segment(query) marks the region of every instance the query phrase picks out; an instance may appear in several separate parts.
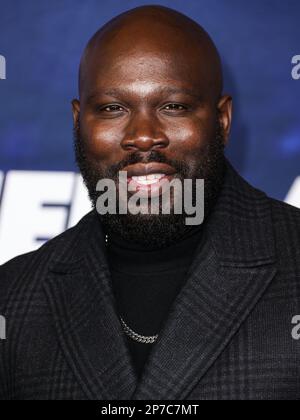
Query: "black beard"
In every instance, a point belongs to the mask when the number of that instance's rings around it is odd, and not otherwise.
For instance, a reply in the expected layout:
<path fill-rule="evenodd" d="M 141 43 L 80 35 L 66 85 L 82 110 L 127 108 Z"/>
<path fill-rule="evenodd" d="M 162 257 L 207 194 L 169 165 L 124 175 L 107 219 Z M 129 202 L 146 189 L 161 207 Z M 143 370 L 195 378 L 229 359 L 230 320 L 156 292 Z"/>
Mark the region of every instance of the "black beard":
<path fill-rule="evenodd" d="M 96 191 L 96 185 L 100 179 L 113 179 L 117 184 L 119 171 L 131 164 L 156 162 L 168 164 L 176 169 L 178 179 L 192 179 L 194 184 L 196 179 L 205 179 L 205 218 L 207 217 L 215 203 L 223 183 L 225 163 L 223 131 L 221 125 L 217 122 L 215 133 L 215 138 L 199 151 L 198 163 L 197 167 L 181 161 L 169 160 L 159 151 L 151 151 L 146 157 L 138 152 L 134 152 L 121 162 L 111 167 L 106 171 L 101 170 L 97 165 L 88 158 L 85 147 L 86 141 L 81 137 L 79 123 L 74 128 L 74 142 L 76 161 L 88 191 L 94 209 L 100 193 Z M 104 230 L 109 236 L 111 232 L 127 241 L 135 243 L 144 247 L 156 249 L 168 246 L 198 226 L 187 226 L 185 220 L 187 214 L 176 214 L 172 211 L 171 214 L 147 215 L 140 214 L 134 215 L 129 213 L 125 215 L 114 214 L 99 215 Z M 194 188 L 193 189 L 193 204 L 195 203 Z"/>

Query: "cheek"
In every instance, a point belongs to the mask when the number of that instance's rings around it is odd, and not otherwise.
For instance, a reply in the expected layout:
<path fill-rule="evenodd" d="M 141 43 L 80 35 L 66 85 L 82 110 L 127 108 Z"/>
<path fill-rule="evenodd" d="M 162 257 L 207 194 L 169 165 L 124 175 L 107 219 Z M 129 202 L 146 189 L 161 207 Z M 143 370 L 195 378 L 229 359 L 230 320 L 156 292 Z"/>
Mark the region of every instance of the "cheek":
<path fill-rule="evenodd" d="M 116 156 L 120 151 L 120 145 L 121 139 L 120 130 L 116 127 L 113 128 L 102 122 L 101 123 L 90 120 L 83 120 L 81 124 L 81 129 L 82 135 L 85 140 L 86 144 L 86 149 L 91 158 L 97 159 L 97 161 L 106 161 L 108 162 L 113 161 Z"/>
<path fill-rule="evenodd" d="M 168 136 L 170 140 L 170 149 L 175 153 L 179 155 L 188 157 L 189 159 L 193 159 L 197 154 L 202 149 L 211 141 L 215 138 L 215 124 L 213 118 L 207 118 L 203 119 L 197 118 L 174 123 L 168 131 Z"/>

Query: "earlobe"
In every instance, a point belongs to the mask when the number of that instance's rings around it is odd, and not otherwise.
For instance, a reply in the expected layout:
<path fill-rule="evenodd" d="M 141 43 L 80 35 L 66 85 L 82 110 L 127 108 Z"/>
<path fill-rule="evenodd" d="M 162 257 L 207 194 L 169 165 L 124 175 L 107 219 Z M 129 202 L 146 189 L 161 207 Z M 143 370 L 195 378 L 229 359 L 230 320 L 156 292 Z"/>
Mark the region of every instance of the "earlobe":
<path fill-rule="evenodd" d="M 231 126 L 232 118 L 232 97 L 228 95 L 223 95 L 225 96 L 222 96 L 218 103 L 218 107 L 220 123 L 223 129 L 223 132 L 225 144 L 227 144 L 229 138 Z"/>

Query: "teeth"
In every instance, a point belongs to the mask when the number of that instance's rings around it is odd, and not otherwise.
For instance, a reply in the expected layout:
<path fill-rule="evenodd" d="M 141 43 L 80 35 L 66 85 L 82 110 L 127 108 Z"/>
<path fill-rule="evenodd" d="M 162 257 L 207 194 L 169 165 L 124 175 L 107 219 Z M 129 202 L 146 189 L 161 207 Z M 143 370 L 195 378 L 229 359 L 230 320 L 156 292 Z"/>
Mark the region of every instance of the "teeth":
<path fill-rule="evenodd" d="M 132 179 L 138 182 L 146 181 L 147 179 L 147 177 L 145 176 L 133 176 Z"/>
<path fill-rule="evenodd" d="M 157 181 L 165 176 L 164 174 L 150 174 L 152 175 L 142 176 L 133 176 L 132 179 L 136 182 L 142 185 L 150 185 L 156 183 Z"/>
<path fill-rule="evenodd" d="M 165 176 L 163 175 L 165 174 L 150 174 L 152 175 L 148 175 L 147 178 L 149 180 L 155 180 L 160 179 Z"/>

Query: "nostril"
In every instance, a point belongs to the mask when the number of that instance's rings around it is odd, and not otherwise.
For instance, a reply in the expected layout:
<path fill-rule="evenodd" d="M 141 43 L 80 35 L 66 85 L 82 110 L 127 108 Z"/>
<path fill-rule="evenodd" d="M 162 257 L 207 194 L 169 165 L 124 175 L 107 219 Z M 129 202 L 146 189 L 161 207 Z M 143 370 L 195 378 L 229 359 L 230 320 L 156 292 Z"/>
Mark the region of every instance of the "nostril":
<path fill-rule="evenodd" d="M 121 142 L 121 145 L 123 149 L 128 150 L 136 149 L 137 148 L 135 144 L 135 141 L 130 139 L 126 140 L 123 139 Z"/>
<path fill-rule="evenodd" d="M 123 144 L 123 149 L 126 150 L 136 150 L 137 148 L 135 145 L 131 144 L 125 144 L 124 146 Z"/>
<path fill-rule="evenodd" d="M 166 144 L 164 143 L 160 143 L 158 144 L 154 144 L 153 148 L 159 149 L 167 147 L 166 146 Z"/>
<path fill-rule="evenodd" d="M 153 149 L 159 149 L 164 148 L 168 146 L 169 142 L 166 138 L 161 137 L 157 138 L 142 136 L 137 136 L 139 137 L 123 139 L 122 143 L 121 144 L 124 150 L 139 150 L 144 152 Z"/>

